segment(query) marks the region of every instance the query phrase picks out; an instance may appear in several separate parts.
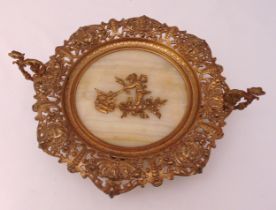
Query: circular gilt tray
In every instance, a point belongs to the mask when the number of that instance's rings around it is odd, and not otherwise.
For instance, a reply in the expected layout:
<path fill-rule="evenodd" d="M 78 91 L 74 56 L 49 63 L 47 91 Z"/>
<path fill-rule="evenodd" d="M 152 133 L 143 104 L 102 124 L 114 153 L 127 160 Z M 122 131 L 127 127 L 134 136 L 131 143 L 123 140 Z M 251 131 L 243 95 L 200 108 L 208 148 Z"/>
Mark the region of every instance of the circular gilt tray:
<path fill-rule="evenodd" d="M 261 88 L 250 88 L 246 91 L 230 89 L 225 82 L 225 78 L 221 75 L 222 67 L 217 65 L 206 42 L 195 36 L 142 15 L 142 17 L 126 19 L 119 21 L 112 19 L 107 23 L 82 27 L 60 46 L 56 48 L 55 55 L 51 56 L 49 61 L 45 64 L 35 59 L 25 59 L 23 54 L 13 50 L 10 54 L 26 78 L 33 81 L 34 85 L 36 102 L 33 106 L 38 124 L 37 135 L 40 148 L 48 154 L 58 157 L 60 162 L 66 163 L 70 172 L 79 172 L 81 176 L 92 180 L 97 187 L 111 196 L 126 192 L 136 187 L 150 183 L 156 186 L 160 186 L 164 179 L 172 179 L 176 176 L 187 176 L 200 173 L 208 161 L 211 149 L 215 147 L 215 140 L 223 136 L 222 128 L 225 124 L 224 119 L 235 109 L 243 109 L 253 100 L 264 93 Z"/>

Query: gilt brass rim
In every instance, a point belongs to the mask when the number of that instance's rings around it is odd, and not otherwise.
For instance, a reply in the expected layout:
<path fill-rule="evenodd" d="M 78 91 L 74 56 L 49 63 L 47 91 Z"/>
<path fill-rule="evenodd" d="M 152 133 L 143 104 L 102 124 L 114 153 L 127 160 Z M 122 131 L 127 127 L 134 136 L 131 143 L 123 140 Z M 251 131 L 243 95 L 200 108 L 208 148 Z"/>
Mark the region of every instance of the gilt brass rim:
<path fill-rule="evenodd" d="M 112 42 L 99 47 L 86 54 L 74 67 L 65 88 L 65 96 L 64 105 L 66 109 L 67 116 L 72 125 L 80 136 L 91 145 L 104 151 L 110 153 L 128 156 L 133 156 L 151 154 L 159 151 L 173 143 L 183 136 L 192 124 L 197 113 L 199 101 L 199 91 L 198 82 L 193 71 L 187 62 L 178 53 L 164 45 L 148 41 L 143 41 L 135 39 L 126 39 Z M 165 137 L 153 143 L 144 146 L 132 147 L 125 147 L 113 145 L 103 141 L 88 130 L 78 117 L 75 100 L 76 91 L 80 80 L 87 69 L 91 65 L 99 59 L 109 54 L 122 50 L 128 50 L 126 49 L 140 50 L 149 52 L 160 56 L 172 64 L 179 73 L 184 82 L 187 87 L 188 98 L 187 96 L 188 104 L 187 109 L 185 113 L 177 127 Z"/>

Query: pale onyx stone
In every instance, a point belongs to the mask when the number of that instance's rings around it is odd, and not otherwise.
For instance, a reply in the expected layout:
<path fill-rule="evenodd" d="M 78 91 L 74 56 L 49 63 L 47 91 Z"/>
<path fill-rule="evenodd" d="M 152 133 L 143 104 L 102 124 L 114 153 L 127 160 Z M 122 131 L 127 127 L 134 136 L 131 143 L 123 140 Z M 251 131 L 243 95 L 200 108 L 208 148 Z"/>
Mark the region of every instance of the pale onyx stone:
<path fill-rule="evenodd" d="M 143 146 L 157 141 L 165 137 L 173 131 L 180 122 L 187 109 L 187 87 L 182 77 L 175 67 L 169 62 L 160 56 L 141 50 L 121 50 L 104 56 L 89 66 L 81 78 L 78 85 L 76 93 L 76 105 L 79 118 L 89 131 L 102 140 L 108 143 L 119 146 L 130 147 Z M 115 82 L 115 77 L 119 77 L 125 79 L 130 73 L 136 73 L 137 75 L 144 74 L 148 76 L 147 89 L 151 91 L 150 95 L 154 98 L 158 97 L 168 100 L 160 109 L 162 116 L 160 119 L 153 114 L 149 114 L 151 118 L 145 119 L 129 115 L 125 118 L 121 118 L 121 112 L 118 107 L 112 112 L 105 114 L 96 110 L 94 104 L 96 97 L 96 93 L 95 88 L 104 91 L 114 91 L 119 90 L 122 86 Z M 122 94 L 117 97 L 117 103 L 126 100 L 128 94 Z"/>

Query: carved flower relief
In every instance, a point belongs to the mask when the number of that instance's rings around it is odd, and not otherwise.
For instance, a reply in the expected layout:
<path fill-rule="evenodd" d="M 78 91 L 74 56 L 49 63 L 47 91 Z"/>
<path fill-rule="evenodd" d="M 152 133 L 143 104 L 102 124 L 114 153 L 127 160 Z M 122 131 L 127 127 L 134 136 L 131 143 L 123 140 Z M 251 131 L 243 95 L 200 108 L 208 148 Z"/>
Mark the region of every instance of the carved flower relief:
<path fill-rule="evenodd" d="M 43 126 L 43 125 L 38 127 L 38 136 L 39 146 L 44 149 L 45 149 L 49 152 L 54 154 L 56 152 L 60 152 L 61 147 L 62 147 L 68 138 L 67 132 L 64 129 L 64 127 L 58 124 L 54 124 L 54 123 L 47 126 Z"/>
<path fill-rule="evenodd" d="M 202 169 L 207 162 L 209 155 L 209 150 L 203 148 L 203 146 L 196 142 L 186 142 L 183 147 L 182 147 L 176 151 L 175 156 L 175 162 L 177 167 L 176 170 L 180 174 L 185 176 L 190 175 L 201 172 Z"/>
<path fill-rule="evenodd" d="M 136 168 L 129 164 L 128 163 L 114 160 L 103 159 L 96 162 L 96 165 L 99 176 L 111 179 L 120 180 L 128 179 L 128 178 L 133 176 L 134 174 L 135 176 Z"/>
<path fill-rule="evenodd" d="M 148 19 L 148 18 L 144 16 L 139 19 L 129 19 L 126 24 L 126 31 L 127 31 L 129 35 L 138 35 L 142 36 L 146 34 L 148 35 L 147 32 L 151 30 L 154 23 L 154 21 Z"/>
<path fill-rule="evenodd" d="M 180 148 L 176 153 L 176 162 L 180 165 L 186 164 L 186 163 L 191 161 L 193 160 L 197 160 L 201 157 L 202 151 L 202 149 L 200 145 L 195 142 L 187 142 L 184 147 Z"/>

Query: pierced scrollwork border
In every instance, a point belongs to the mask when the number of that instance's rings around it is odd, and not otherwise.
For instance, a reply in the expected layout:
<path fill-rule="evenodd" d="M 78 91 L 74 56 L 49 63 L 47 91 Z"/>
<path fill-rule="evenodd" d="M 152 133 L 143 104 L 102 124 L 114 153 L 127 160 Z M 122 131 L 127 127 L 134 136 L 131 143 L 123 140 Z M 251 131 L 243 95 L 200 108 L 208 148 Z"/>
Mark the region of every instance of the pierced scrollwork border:
<path fill-rule="evenodd" d="M 59 162 L 66 163 L 70 172 L 79 172 L 82 177 L 90 179 L 100 189 L 111 196 L 117 195 L 128 191 L 136 187 L 150 183 L 155 186 L 160 186 L 164 179 L 172 179 L 176 176 L 188 176 L 201 173 L 209 158 L 211 149 L 216 146 L 215 141 L 223 136 L 222 128 L 225 124 L 224 120 L 232 110 L 239 106 L 235 105 L 246 93 L 231 91 L 225 82 L 225 78 L 221 74 L 223 68 L 215 63 L 216 59 L 212 57 L 211 51 L 204 40 L 180 30 L 176 27 L 168 26 L 150 18 L 143 16 L 137 18 L 123 19 L 119 21 L 112 19 L 107 23 L 102 23 L 98 25 L 92 25 L 79 28 L 63 45 L 56 48 L 55 55 L 51 56 L 49 61 L 45 64 L 33 59 L 25 59 L 24 54 L 14 51 L 9 55 L 16 59 L 15 63 L 19 66 L 26 79 L 32 80 L 34 84 L 36 102 L 33 106 L 33 110 L 37 112 L 36 119 L 38 123 L 37 135 L 40 148 L 48 154 L 59 158 Z M 157 153 L 133 157 L 125 157 L 104 152 L 83 141 L 71 125 L 66 114 L 64 103 L 64 95 L 66 83 L 77 62 L 88 53 L 102 45 L 116 40 L 131 39 L 133 38 L 159 43 L 168 47 L 176 52 L 184 58 L 197 76 L 199 85 L 200 101 L 198 112 L 192 125 L 185 135 L 173 144 Z M 264 93 L 259 89 L 254 89 L 253 93 L 247 93 L 252 100 Z M 33 76 L 25 70 L 27 66 L 33 71 Z"/>

